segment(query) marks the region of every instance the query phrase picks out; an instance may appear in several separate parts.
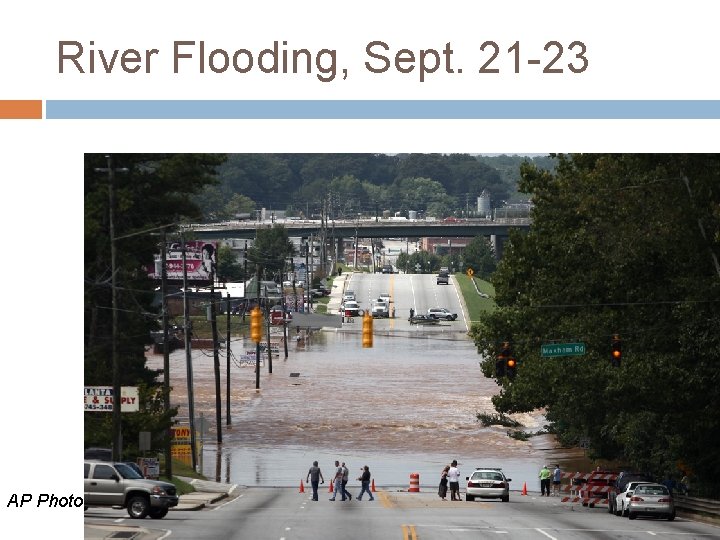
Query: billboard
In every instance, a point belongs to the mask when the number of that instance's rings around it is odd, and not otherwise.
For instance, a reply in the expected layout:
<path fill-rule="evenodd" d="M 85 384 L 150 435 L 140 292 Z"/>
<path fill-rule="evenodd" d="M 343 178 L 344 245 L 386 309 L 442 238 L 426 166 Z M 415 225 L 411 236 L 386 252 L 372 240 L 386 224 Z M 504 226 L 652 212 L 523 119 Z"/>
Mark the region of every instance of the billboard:
<path fill-rule="evenodd" d="M 185 241 L 187 277 L 188 281 L 209 281 L 212 265 L 216 263 L 217 243 L 202 241 Z M 166 268 L 168 280 L 183 281 L 182 243 L 167 243 L 166 252 Z M 154 263 L 149 269 L 149 276 L 154 279 L 162 279 L 162 259 L 161 254 L 156 254 Z"/>

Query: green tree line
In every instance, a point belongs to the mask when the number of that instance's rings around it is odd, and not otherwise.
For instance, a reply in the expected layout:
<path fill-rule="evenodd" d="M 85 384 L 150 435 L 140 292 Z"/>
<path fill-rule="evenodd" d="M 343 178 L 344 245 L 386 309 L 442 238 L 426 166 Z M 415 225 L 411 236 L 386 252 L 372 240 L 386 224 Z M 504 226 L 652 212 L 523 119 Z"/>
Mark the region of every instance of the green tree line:
<path fill-rule="evenodd" d="M 484 191 L 489 192 L 493 206 L 500 206 L 507 200 L 518 196 L 517 187 L 521 162 L 530 161 L 542 168 L 551 167 L 553 163 L 547 157 L 499 156 L 479 156 L 461 154 L 233 154 L 219 169 L 219 183 L 205 188 L 196 200 L 208 219 L 230 219 L 239 214 L 252 214 L 260 208 L 288 211 L 290 215 L 318 216 L 322 213 L 338 218 L 355 217 L 359 213 L 366 215 L 379 215 L 384 211 L 407 213 L 412 210 L 436 217 L 468 214 L 476 207 L 477 198 Z"/>
<path fill-rule="evenodd" d="M 591 455 L 661 474 L 691 473 L 707 485 L 720 481 L 720 297 L 720 155 L 621 155 L 559 155 L 554 174 L 528 164 L 523 167 L 519 190 L 530 195 L 534 203 L 533 224 L 528 234 L 513 233 L 493 279 L 498 310 L 485 314 L 471 332 L 483 358 L 481 366 L 486 377 L 495 377 L 495 362 L 502 343 L 508 340 L 520 365 L 515 380 L 499 379 L 500 393 L 492 399 L 498 412 L 507 413 L 545 409 L 551 428 L 562 442 L 571 445 L 588 439 Z M 541 344 L 556 342 L 584 342 L 587 350 L 584 356 L 550 358 L 541 356 Z M 623 352 L 620 368 L 611 366 L 611 341 L 614 334 L 620 335 Z"/>

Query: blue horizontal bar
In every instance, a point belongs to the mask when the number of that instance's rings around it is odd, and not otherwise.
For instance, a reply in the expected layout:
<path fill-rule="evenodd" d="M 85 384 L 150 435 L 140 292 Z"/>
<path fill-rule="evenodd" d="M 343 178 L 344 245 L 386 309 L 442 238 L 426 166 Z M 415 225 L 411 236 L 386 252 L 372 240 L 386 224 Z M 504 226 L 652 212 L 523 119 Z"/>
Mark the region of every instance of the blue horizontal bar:
<path fill-rule="evenodd" d="M 46 119 L 391 119 L 632 119 L 720 119 L 720 100 L 46 100 Z"/>

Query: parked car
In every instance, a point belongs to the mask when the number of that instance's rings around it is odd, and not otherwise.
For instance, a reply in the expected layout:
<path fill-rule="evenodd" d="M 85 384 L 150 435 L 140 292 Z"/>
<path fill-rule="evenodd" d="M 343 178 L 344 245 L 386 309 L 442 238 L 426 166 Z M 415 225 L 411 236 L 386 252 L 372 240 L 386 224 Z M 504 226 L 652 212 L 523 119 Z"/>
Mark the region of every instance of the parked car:
<path fill-rule="evenodd" d="M 482 498 L 498 498 L 505 502 L 509 502 L 509 483 L 512 479 L 506 478 L 501 468 L 479 468 L 474 470 L 471 476 L 466 478 L 467 482 L 466 493 L 466 501 L 474 501 L 475 497 Z"/>
<path fill-rule="evenodd" d="M 446 320 L 453 321 L 457 319 L 457 314 L 451 312 L 445 308 L 430 308 L 427 312 L 428 316 L 433 318 Z"/>
<path fill-rule="evenodd" d="M 116 506 L 125 508 L 131 518 L 142 519 L 149 515 L 154 519 L 161 519 L 167 515 L 169 508 L 176 506 L 179 501 L 174 484 L 166 482 L 146 479 L 125 463 L 84 460 L 84 500 L 85 508 L 96 506 L 112 507 Z"/>
<path fill-rule="evenodd" d="M 621 471 L 618 475 L 613 485 L 614 489 L 609 491 L 608 496 L 608 513 L 615 513 L 617 510 L 617 506 L 616 499 L 618 494 L 624 492 L 628 483 L 632 481 L 640 481 L 655 482 L 654 478 L 648 474 L 634 471 Z"/>
<path fill-rule="evenodd" d="M 627 510 L 628 518 L 633 519 L 640 515 L 663 517 L 671 521 L 675 519 L 675 510 L 673 498 L 666 486 L 659 484 L 641 484 L 636 487 L 629 501 Z"/>
<path fill-rule="evenodd" d="M 633 494 L 636 487 L 642 484 L 650 484 L 653 482 L 637 481 L 631 481 L 626 484 L 625 491 L 616 494 L 615 509 L 615 516 L 627 516 L 627 510 L 629 505 L 629 501 Z"/>
<path fill-rule="evenodd" d="M 349 316 L 354 317 L 360 315 L 360 309 L 359 305 L 356 301 L 352 300 L 348 300 L 343 303 L 342 310 L 345 317 Z"/>
<path fill-rule="evenodd" d="M 432 317 L 424 315 L 417 315 L 410 318 L 409 319 L 410 324 L 425 325 L 436 325 L 439 323 L 439 319 Z"/>
<path fill-rule="evenodd" d="M 108 448 L 103 448 L 91 447 L 84 450 L 84 459 L 89 460 L 112 461 L 112 449 Z"/>

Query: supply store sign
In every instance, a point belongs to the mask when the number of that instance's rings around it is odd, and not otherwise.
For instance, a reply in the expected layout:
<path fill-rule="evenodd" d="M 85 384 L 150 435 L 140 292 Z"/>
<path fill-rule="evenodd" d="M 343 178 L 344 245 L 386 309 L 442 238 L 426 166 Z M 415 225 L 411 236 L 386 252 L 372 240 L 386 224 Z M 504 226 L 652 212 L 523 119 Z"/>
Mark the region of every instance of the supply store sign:
<path fill-rule="evenodd" d="M 84 411 L 95 411 L 112 412 L 113 408 L 113 386 L 94 386 L 90 387 L 86 386 L 84 389 Z M 121 387 L 121 412 L 139 412 L 139 407 L 138 387 Z"/>

